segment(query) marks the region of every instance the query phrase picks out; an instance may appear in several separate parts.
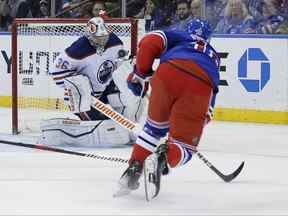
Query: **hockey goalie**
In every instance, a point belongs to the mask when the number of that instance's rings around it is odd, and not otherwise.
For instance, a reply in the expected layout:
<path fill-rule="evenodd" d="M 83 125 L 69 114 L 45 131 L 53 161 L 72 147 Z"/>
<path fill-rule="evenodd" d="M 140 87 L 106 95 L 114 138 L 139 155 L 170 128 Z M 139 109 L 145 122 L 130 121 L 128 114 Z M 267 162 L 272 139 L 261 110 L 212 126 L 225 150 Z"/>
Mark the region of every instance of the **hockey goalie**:
<path fill-rule="evenodd" d="M 104 103 L 109 105 L 116 111 L 135 122 L 139 121 L 144 110 L 145 104 L 144 98 L 140 99 L 129 94 L 130 92 L 125 90 L 126 84 L 126 74 L 121 74 L 123 70 L 118 70 L 128 52 L 123 47 L 123 43 L 118 36 L 108 30 L 102 17 L 94 17 L 88 21 L 85 35 L 80 37 L 61 53 L 56 59 L 53 66 L 49 72 L 57 86 L 63 88 L 64 96 L 64 101 L 76 118 L 75 119 L 59 118 L 42 121 L 40 126 L 42 133 L 40 142 L 49 145 L 63 145 L 93 147 L 121 146 L 133 142 L 135 135 L 115 123 L 97 110 L 92 107 L 92 98 L 95 97 Z M 123 81 L 121 85 L 121 77 L 123 77 Z"/>

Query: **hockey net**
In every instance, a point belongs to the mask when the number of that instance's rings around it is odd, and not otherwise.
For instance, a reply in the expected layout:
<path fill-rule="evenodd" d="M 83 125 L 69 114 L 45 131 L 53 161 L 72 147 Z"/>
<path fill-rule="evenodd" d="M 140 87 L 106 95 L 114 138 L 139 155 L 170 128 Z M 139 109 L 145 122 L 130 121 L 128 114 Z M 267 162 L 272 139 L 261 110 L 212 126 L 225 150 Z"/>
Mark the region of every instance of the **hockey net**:
<path fill-rule="evenodd" d="M 39 133 L 40 120 L 48 118 L 67 117 L 72 117 L 72 115 L 64 104 L 63 99 L 63 90 L 57 86 L 48 74 L 50 67 L 57 56 L 61 52 L 80 36 L 84 35 L 87 19 L 50 19 L 15 19 L 12 28 L 12 130 L 14 134 L 22 132 Z M 138 33 L 138 29 L 137 20 L 131 19 L 109 19 L 104 21 L 109 29 L 117 35 L 124 43 L 124 48 L 130 51 L 130 54 L 135 55 L 137 45 Z M 123 63 L 119 69 L 121 71 L 118 76 L 114 77 L 121 90 L 126 91 L 126 76 L 132 69 L 129 61 Z M 135 98 L 127 92 L 128 98 L 131 104 L 135 104 Z"/>

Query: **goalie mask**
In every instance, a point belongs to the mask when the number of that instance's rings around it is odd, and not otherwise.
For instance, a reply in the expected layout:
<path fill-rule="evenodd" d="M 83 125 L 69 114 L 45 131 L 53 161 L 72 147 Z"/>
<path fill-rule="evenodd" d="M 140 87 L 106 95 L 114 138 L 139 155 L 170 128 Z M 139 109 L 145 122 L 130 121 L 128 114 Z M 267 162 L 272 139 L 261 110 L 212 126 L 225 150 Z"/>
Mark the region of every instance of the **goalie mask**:
<path fill-rule="evenodd" d="M 104 49 L 109 37 L 109 33 L 104 23 L 104 20 L 100 17 L 94 17 L 88 21 L 86 31 L 86 36 L 88 39 L 91 45 L 95 47 L 96 49 L 97 54 L 101 55 L 103 53 Z"/>

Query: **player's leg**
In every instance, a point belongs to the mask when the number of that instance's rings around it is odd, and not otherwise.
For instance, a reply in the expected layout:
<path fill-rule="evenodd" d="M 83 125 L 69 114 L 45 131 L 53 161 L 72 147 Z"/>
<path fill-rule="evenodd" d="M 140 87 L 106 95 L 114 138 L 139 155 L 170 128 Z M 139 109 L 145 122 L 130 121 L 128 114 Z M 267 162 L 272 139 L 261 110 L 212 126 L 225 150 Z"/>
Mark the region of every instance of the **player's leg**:
<path fill-rule="evenodd" d="M 169 118 L 170 110 L 172 106 L 173 102 L 173 96 L 169 94 L 166 90 L 165 83 L 158 76 L 159 71 L 163 70 L 164 68 L 160 66 L 157 71 L 154 75 L 151 80 L 152 91 L 149 100 L 148 112 L 148 116 L 145 124 L 143 129 L 138 136 L 132 150 L 131 156 L 129 162 L 129 166 L 125 172 L 124 172 L 119 181 L 120 188 L 127 188 L 127 187 L 131 190 L 137 189 L 139 185 L 138 180 L 141 175 L 144 161 L 156 148 L 159 141 L 161 137 L 165 137 L 169 129 Z M 133 170 L 136 172 L 129 172 L 129 170 Z"/>
<path fill-rule="evenodd" d="M 188 85 L 183 87 L 171 86 L 170 92 L 174 92 L 172 90 L 178 90 L 179 94 L 175 91 L 173 95 L 178 95 L 173 102 L 170 118 L 170 126 L 168 144 L 163 144 L 158 146 L 157 151 L 146 158 L 144 165 L 144 176 L 146 199 L 150 200 L 158 195 L 160 188 L 161 176 L 168 173 L 169 167 L 168 169 L 167 162 L 172 167 L 183 165 L 191 159 L 193 151 L 198 145 L 204 125 L 210 99 L 211 89 L 198 80 L 192 81 L 185 79 L 181 83 Z M 181 77 L 175 77 L 176 82 L 180 79 L 181 81 Z"/>
<path fill-rule="evenodd" d="M 171 95 L 167 89 L 165 81 L 159 78 L 158 74 L 162 71 L 164 67 L 160 66 L 159 68 L 151 80 L 151 84 L 152 88 L 150 98 L 149 97 L 148 115 L 144 127 L 142 131 L 139 135 L 134 146 L 133 145 L 133 150 L 131 156 L 130 161 L 139 160 L 142 164 L 148 155 L 155 150 L 159 141 L 163 137 L 165 137 L 169 129 L 169 119 L 172 106 L 175 99 L 173 95 Z"/>
<path fill-rule="evenodd" d="M 205 123 L 206 116 L 209 105 L 210 100 L 212 93 L 212 89 L 207 85 L 201 81 L 187 75 L 182 77 L 177 77 L 184 80 L 180 81 L 188 84 L 180 89 L 182 93 L 174 103 L 171 111 L 170 124 L 169 136 L 168 143 L 168 162 L 170 167 L 174 167 L 184 165 L 191 159 L 193 151 L 196 149 L 199 143 Z"/>

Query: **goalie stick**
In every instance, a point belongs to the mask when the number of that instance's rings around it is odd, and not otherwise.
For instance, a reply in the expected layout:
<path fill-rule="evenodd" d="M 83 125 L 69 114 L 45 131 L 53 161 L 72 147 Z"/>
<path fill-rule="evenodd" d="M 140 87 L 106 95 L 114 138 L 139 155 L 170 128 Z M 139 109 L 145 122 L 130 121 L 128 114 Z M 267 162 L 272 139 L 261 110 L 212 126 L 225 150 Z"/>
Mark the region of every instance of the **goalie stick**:
<path fill-rule="evenodd" d="M 92 102 L 93 100 L 92 106 L 99 111 L 120 125 L 129 130 L 133 132 L 139 132 L 142 128 L 140 125 L 131 121 L 115 111 L 109 106 L 105 104 L 96 98 L 92 96 Z M 226 175 L 224 174 L 220 171 L 210 162 L 208 160 L 203 154 L 196 150 L 192 150 L 198 157 L 201 161 L 202 161 L 215 173 L 224 181 L 226 182 L 230 182 L 237 177 L 242 170 L 244 166 L 244 160 L 240 165 L 235 171 L 230 174 Z"/>

